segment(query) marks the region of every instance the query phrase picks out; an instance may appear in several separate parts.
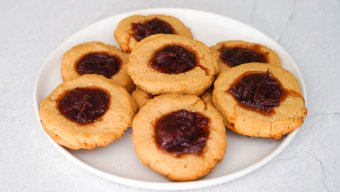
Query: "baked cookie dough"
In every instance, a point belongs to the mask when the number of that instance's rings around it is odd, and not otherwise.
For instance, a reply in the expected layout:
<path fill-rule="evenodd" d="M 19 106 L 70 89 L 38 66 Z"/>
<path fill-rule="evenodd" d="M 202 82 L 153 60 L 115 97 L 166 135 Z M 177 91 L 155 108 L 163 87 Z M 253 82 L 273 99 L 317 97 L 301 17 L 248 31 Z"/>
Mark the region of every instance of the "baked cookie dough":
<path fill-rule="evenodd" d="M 196 40 L 177 35 L 159 34 L 146 38 L 137 45 L 130 55 L 128 67 L 128 72 L 134 83 L 140 88 L 153 95 L 157 95 L 165 93 L 177 93 L 201 95 L 212 83 L 218 66 L 212 56 L 210 49 L 202 43 Z"/>
<path fill-rule="evenodd" d="M 125 52 L 131 52 L 134 47 L 135 47 L 137 43 L 146 37 L 156 34 L 175 34 L 184 36 L 192 39 L 192 35 L 190 29 L 183 24 L 180 20 L 172 16 L 160 15 L 153 15 L 145 16 L 139 15 L 135 15 L 126 18 L 119 23 L 114 33 L 114 35 L 121 48 Z"/>
<path fill-rule="evenodd" d="M 135 101 L 139 109 L 149 100 L 153 98 L 154 96 L 142 90 L 137 87 L 131 94 L 131 96 Z M 213 88 L 211 87 L 205 91 L 200 97 L 205 103 L 208 103 L 213 105 L 212 100 L 212 94 Z"/>
<path fill-rule="evenodd" d="M 241 64 L 254 62 L 263 63 L 268 63 L 276 66 L 280 66 L 281 62 L 276 52 L 269 48 L 263 45 L 244 41 L 238 41 L 226 41 L 220 42 L 211 48 L 214 54 L 214 58 L 218 61 L 220 67 L 220 71 L 223 72 L 229 69 L 229 68 L 237 66 Z"/>
<path fill-rule="evenodd" d="M 131 94 L 131 96 L 135 101 L 138 107 L 139 110 L 146 102 L 152 98 L 153 98 L 153 95 L 150 94 L 142 90 L 137 87 Z"/>
<path fill-rule="evenodd" d="M 204 103 L 199 97 L 192 95 L 168 94 L 163 94 L 148 101 L 140 110 L 133 120 L 132 129 L 132 140 L 139 159 L 146 165 L 157 172 L 171 180 L 178 181 L 186 181 L 195 180 L 208 174 L 215 166 L 219 162 L 223 159 L 226 147 L 226 135 L 222 117 L 212 105 Z"/>
<path fill-rule="evenodd" d="M 213 106 L 212 97 L 213 87 L 211 87 L 208 89 L 200 96 L 202 100 L 206 103 L 212 104 Z"/>
<path fill-rule="evenodd" d="M 100 42 L 86 42 L 78 45 L 72 48 L 65 53 L 62 59 L 62 77 L 64 81 L 74 80 L 80 76 L 86 74 L 95 74 L 102 75 L 113 80 L 116 83 L 121 86 L 125 87 L 128 91 L 132 91 L 134 87 L 132 81 L 128 75 L 126 67 L 128 62 L 128 54 L 123 53 L 118 49 L 114 46 L 105 44 Z"/>
<path fill-rule="evenodd" d="M 81 149 L 91 149 L 108 145 L 113 141 L 121 137 L 131 124 L 136 108 L 135 103 L 125 89 L 117 85 L 103 76 L 94 74 L 86 74 L 74 80 L 68 81 L 61 84 L 47 97 L 41 102 L 39 112 L 42 124 L 46 132 L 59 144 L 68 148 L 76 150 Z"/>
<path fill-rule="evenodd" d="M 254 137 L 263 137 L 267 138 L 280 139 L 285 135 L 290 133 L 301 126 L 306 115 L 307 111 L 304 98 L 302 94 L 297 79 L 288 71 L 279 67 L 271 65 L 264 65 L 261 63 L 250 63 L 234 67 L 223 73 L 218 77 L 214 84 L 213 99 L 214 106 L 218 109 L 224 119 L 226 126 L 233 131 L 239 134 Z"/>

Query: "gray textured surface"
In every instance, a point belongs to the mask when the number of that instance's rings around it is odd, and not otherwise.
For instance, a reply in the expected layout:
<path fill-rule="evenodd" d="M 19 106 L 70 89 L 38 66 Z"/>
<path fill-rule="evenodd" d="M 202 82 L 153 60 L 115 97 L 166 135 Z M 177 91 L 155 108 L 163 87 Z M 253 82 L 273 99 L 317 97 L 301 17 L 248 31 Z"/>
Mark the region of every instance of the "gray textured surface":
<path fill-rule="evenodd" d="M 97 177 L 81 169 L 59 154 L 51 145 L 43 134 L 34 115 L 32 97 L 34 80 L 45 58 L 66 38 L 87 25 L 111 15 L 135 9 L 158 7 L 180 7 L 204 10 L 228 16 L 252 25 L 279 42 L 293 57 L 301 70 L 307 84 L 309 114 L 303 127 L 294 140 L 279 156 L 262 168 L 246 176 L 231 182 L 199 191 L 340 191 L 340 185 L 340 70 L 340 1 L 335 0 L 313 1 L 309 0 L 255 1 L 238 1 L 234 0 L 222 1 L 205 0 L 193 1 L 126 0 L 80 1 L 6 1 L 2 0 L 0 8 L 0 141 L 0 191 L 129 191 L 133 192 L 144 190 L 119 185 Z"/>

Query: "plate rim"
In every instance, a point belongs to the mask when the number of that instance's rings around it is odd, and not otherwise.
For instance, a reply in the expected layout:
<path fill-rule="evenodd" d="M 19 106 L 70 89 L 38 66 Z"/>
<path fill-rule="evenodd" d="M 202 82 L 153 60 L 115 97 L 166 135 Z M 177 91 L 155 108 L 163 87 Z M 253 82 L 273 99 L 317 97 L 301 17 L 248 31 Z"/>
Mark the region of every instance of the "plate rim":
<path fill-rule="evenodd" d="M 285 53 L 289 60 L 291 60 L 296 73 L 300 78 L 299 83 L 303 89 L 302 90 L 306 104 L 307 100 L 306 85 L 304 79 L 300 70 L 293 59 L 284 48 L 274 40 L 259 30 L 241 21 L 222 15 L 206 11 L 184 8 L 165 8 L 159 8 L 141 9 L 119 13 L 99 20 L 82 28 L 61 42 L 43 62 L 36 77 L 33 89 L 33 100 L 35 115 L 39 123 L 40 128 L 51 143 L 60 153 L 72 162 L 83 169 L 93 174 L 116 183 L 123 184 L 129 186 L 146 189 L 161 190 L 185 190 L 203 188 L 228 182 L 248 174 L 260 168 L 269 162 L 286 148 L 296 135 L 299 129 L 297 129 L 286 137 L 269 155 L 247 167 L 232 173 L 218 177 L 206 180 L 200 180 L 184 182 L 164 182 L 142 181 L 125 177 L 114 175 L 98 169 L 87 164 L 73 155 L 64 148 L 55 142 L 44 130 L 40 122 L 39 109 L 39 105 L 37 93 L 38 86 L 42 73 L 47 66 L 50 59 L 61 49 L 63 44 L 74 38 L 79 33 L 87 28 L 110 19 L 113 17 L 118 17 L 124 15 L 138 14 L 138 12 L 160 12 L 169 11 L 173 12 L 180 11 L 194 12 L 215 17 L 232 20 L 232 21 L 237 22 L 250 28 L 265 36 L 274 42 Z"/>

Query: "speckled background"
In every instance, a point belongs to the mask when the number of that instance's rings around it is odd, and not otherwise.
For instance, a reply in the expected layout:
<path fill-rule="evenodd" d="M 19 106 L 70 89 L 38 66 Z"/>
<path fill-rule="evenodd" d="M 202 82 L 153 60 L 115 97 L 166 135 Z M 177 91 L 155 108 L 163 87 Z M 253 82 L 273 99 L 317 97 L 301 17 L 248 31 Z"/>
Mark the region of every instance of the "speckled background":
<path fill-rule="evenodd" d="M 79 168 L 57 152 L 44 135 L 34 115 L 32 94 L 35 77 L 44 60 L 63 40 L 84 27 L 103 18 L 123 12 L 137 9 L 157 7 L 180 7 L 204 10 L 224 15 L 244 22 L 259 29 L 282 45 L 292 56 L 301 70 L 307 85 L 309 115 L 294 141 L 277 157 L 262 168 L 246 176 L 231 182 L 196 191 L 332 191 L 340 191 L 340 61 L 340 0 L 283 0 L 279 1 L 261 0 L 240 1 L 232 0 L 176 0 L 130 0 L 72 1 L 68 0 L 56 1 L 20 0 L 16 1 L 2 0 L 0 4 L 0 143 L 0 191 L 30 191 L 35 192 L 44 191 L 111 191 L 135 192 L 144 190 L 124 186 L 102 179 Z"/>

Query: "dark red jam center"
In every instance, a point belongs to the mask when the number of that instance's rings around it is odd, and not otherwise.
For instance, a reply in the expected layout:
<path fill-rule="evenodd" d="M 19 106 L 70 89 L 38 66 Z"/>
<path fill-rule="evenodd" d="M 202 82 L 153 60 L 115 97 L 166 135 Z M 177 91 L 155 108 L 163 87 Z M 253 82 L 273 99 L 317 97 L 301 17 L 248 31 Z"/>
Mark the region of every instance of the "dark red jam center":
<path fill-rule="evenodd" d="M 117 56 L 113 56 L 105 53 L 91 53 L 86 55 L 79 60 L 77 65 L 76 68 L 77 72 L 81 75 L 86 74 L 97 74 L 102 75 L 108 78 L 110 78 L 118 72 L 120 68 L 121 62 L 121 61 Z"/>
<path fill-rule="evenodd" d="M 258 62 L 265 63 L 267 62 L 266 57 L 262 54 L 250 49 L 242 48 L 238 47 L 228 48 L 225 47 L 220 50 L 220 58 L 223 62 L 231 67 L 237 66 L 241 64 L 253 62 Z"/>
<path fill-rule="evenodd" d="M 59 109 L 62 114 L 69 119 L 77 122 L 83 124 L 89 123 L 94 121 L 105 113 L 108 108 L 109 96 L 103 91 L 98 89 L 92 88 L 75 88 L 64 95 L 61 99 L 59 105 Z"/>
<path fill-rule="evenodd" d="M 280 99 L 283 94 L 283 90 L 280 84 L 277 80 L 273 78 L 272 74 L 268 71 L 265 73 L 259 73 L 249 74 L 242 77 L 229 91 L 239 102 L 247 106 L 263 112 L 267 114 L 272 112 L 273 108 L 279 106 L 280 102 Z"/>
<path fill-rule="evenodd" d="M 172 46 L 167 46 L 158 51 L 157 52 L 153 57 L 152 61 L 151 62 L 151 67 L 163 73 L 172 74 L 184 73 L 192 69 L 196 66 L 196 59 L 194 54 L 185 48 L 180 46 L 174 45 Z"/>
<path fill-rule="evenodd" d="M 185 110 L 180 110 L 164 116 L 158 120 L 155 129 L 156 136 L 156 140 L 159 146 L 163 149 L 169 152 L 177 155 L 186 154 L 198 154 L 202 151 L 208 138 L 209 132 L 208 128 L 209 120 L 208 118 L 198 113 L 192 112 Z"/>
<path fill-rule="evenodd" d="M 132 36 L 138 41 L 139 41 L 149 36 L 156 34 L 174 34 L 174 31 L 171 25 L 168 23 L 164 21 L 157 18 L 146 21 L 147 22 L 142 23 L 132 23 L 132 28 L 133 32 Z"/>

